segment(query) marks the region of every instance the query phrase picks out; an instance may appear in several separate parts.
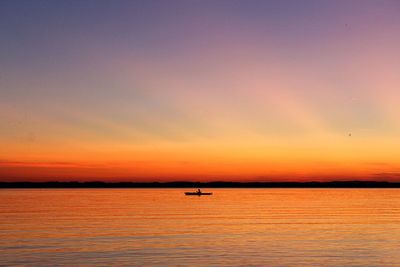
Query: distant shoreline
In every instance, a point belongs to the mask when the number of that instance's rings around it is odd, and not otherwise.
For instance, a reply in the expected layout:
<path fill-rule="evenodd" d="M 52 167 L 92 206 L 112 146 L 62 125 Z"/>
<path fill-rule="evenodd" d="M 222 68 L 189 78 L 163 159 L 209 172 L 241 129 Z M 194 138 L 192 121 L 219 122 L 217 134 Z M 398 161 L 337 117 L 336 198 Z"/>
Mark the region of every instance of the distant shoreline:
<path fill-rule="evenodd" d="M 23 188 L 400 188 L 400 182 L 361 181 L 342 181 L 320 182 L 223 182 L 219 181 L 213 182 L 188 182 L 184 181 L 170 182 L 79 182 L 74 181 L 70 182 L 0 182 L 0 189 Z"/>

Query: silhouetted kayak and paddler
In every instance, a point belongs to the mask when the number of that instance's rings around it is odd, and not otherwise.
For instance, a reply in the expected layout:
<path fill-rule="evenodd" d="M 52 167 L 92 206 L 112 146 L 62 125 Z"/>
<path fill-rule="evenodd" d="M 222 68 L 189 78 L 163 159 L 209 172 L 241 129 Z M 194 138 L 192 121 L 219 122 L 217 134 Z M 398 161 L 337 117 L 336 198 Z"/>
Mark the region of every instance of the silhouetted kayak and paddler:
<path fill-rule="evenodd" d="M 194 195 L 198 196 L 205 195 L 212 195 L 212 193 L 208 192 L 201 192 L 201 190 L 199 189 L 195 192 L 185 192 L 185 195 L 190 195 L 188 196 Z"/>

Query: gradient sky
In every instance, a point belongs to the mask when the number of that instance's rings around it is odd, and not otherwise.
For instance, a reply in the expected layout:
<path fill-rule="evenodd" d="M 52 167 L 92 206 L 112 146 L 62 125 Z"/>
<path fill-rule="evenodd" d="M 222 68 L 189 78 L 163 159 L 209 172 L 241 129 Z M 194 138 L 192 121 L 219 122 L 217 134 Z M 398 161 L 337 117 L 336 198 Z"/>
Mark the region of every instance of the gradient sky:
<path fill-rule="evenodd" d="M 351 179 L 400 181 L 400 1 L 390 1 L 300 1 L 296 0 L 258 1 L 148 1 L 35 1 L 1 0 L 0 5 L 0 181 L 89 180 L 124 181 L 215 180 L 246 181 L 267 181 L 344 180 Z"/>

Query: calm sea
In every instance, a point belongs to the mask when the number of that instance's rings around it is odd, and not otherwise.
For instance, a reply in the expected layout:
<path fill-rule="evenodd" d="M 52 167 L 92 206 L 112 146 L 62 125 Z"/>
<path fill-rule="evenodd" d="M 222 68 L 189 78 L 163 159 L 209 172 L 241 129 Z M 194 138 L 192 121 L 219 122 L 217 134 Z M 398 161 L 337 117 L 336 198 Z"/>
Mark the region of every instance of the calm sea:
<path fill-rule="evenodd" d="M 89 266 L 93 265 L 110 266 L 320 266 L 400 266 L 400 190 L 392 189 L 209 189 L 215 194 L 211 196 L 184 196 L 184 189 L 50 189 L 36 190 L 0 190 L 0 266 Z"/>

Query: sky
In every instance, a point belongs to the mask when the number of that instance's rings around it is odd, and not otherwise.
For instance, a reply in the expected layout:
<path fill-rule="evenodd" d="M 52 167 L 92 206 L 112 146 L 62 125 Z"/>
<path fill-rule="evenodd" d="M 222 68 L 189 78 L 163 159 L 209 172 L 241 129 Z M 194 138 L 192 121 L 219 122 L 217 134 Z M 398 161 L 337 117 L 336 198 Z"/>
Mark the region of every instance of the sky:
<path fill-rule="evenodd" d="M 295 0 L 259 1 L 252 0 L 186 1 L 104 1 L 100 0 L 46 1 L 1 0 L 0 5 L 0 181 L 90 181 L 94 180 L 111 181 L 310 181 L 357 180 L 400 181 L 400 2 L 395 0 L 299 1 Z"/>

